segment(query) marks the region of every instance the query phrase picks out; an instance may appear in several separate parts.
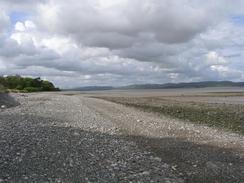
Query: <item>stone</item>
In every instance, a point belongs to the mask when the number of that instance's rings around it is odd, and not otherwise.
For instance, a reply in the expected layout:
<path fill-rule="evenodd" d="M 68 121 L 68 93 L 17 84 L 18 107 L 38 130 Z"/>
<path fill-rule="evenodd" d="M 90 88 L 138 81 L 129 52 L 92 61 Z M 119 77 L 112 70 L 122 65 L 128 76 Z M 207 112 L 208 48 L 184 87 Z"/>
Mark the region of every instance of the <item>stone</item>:
<path fill-rule="evenodd" d="M 217 165 L 214 163 L 210 161 L 209 160 L 206 164 L 206 167 L 212 171 L 216 173 L 220 170 L 219 169 L 218 165 Z"/>

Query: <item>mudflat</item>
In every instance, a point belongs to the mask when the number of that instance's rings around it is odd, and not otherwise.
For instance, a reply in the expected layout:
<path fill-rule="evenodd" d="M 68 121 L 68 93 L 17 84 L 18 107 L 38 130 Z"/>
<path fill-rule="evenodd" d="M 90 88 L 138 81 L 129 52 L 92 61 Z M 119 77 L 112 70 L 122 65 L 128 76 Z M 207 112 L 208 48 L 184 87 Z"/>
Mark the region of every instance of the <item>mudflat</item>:
<path fill-rule="evenodd" d="M 89 96 L 106 100 L 132 107 L 135 107 L 148 112 L 154 112 L 171 117 L 180 119 L 194 123 L 203 124 L 212 127 L 217 127 L 239 133 L 244 134 L 244 88 L 234 88 L 210 88 L 188 89 L 174 89 L 152 90 L 138 90 L 116 91 L 111 91 L 110 93 L 98 92 L 88 95 Z"/>
<path fill-rule="evenodd" d="M 192 97 L 206 97 L 201 93 L 185 93 L 177 95 L 171 92 L 166 95 L 161 91 L 157 91 L 157 95 L 144 91 L 143 93 L 132 91 L 93 92 L 88 93 L 70 92 L 51 93 L 19 94 L 11 95 L 14 99 L 20 103 L 18 106 L 1 110 L 0 115 L 0 182 L 244 182 L 244 137 L 240 131 L 235 132 L 228 128 L 212 127 L 205 123 L 195 123 L 184 118 L 147 109 L 128 105 L 128 101 L 139 101 L 141 105 L 146 103 L 152 105 L 149 101 L 153 100 L 152 104 L 156 103 L 155 106 L 161 106 L 163 101 L 167 100 L 167 105 L 182 105 L 182 109 L 193 101 L 197 107 L 199 101 Z M 241 109 L 242 104 L 231 103 L 230 105 L 238 105 Z M 231 96 L 217 96 L 218 97 L 236 97 L 231 94 Z M 242 98 L 240 90 L 237 97 Z M 213 93 L 208 91 L 209 95 L 217 95 Z M 237 92 L 230 91 L 227 95 Z M 192 101 L 184 100 L 191 97 Z M 205 96 L 210 98 L 216 96 Z M 207 105 L 212 102 L 205 102 Z"/>

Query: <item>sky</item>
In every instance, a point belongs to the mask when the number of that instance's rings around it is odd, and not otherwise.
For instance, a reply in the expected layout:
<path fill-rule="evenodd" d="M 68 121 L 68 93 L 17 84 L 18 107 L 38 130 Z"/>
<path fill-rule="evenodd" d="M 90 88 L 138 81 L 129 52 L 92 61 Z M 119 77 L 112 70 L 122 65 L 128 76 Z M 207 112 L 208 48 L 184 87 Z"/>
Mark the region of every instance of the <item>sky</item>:
<path fill-rule="evenodd" d="M 244 81 L 244 0 L 126 0 L 21 0 L 0 0 L 0 75 L 17 75 L 36 77 L 49 80 L 61 88 L 70 88 L 82 86 L 102 85 L 120 86 L 134 84 L 203 81 L 218 80 Z"/>

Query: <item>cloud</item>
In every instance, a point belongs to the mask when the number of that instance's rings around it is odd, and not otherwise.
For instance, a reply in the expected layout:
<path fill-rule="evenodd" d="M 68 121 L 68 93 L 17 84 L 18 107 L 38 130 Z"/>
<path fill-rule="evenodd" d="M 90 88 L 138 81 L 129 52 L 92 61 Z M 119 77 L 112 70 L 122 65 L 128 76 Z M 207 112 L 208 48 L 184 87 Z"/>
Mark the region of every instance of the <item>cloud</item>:
<path fill-rule="evenodd" d="M 3 10 L 2 12 L 0 7 L 0 39 L 7 30 L 10 24 L 10 20 L 9 18 Z"/>
<path fill-rule="evenodd" d="M 151 64 L 138 62 L 138 61 L 126 58 L 122 58 L 113 54 L 108 48 L 95 48 L 82 46 L 78 46 L 75 42 L 65 37 L 57 36 L 51 36 L 47 34 L 43 34 L 37 30 L 32 28 L 36 26 L 31 26 L 31 30 L 26 26 L 26 22 L 24 23 L 17 22 L 15 26 L 15 30 L 10 37 L 10 39 L 5 41 L 1 50 L 0 54 L 5 63 L 5 69 L 2 68 L 2 74 L 12 74 L 16 73 L 24 75 L 34 75 L 38 74 L 47 77 L 53 76 L 53 71 L 60 76 L 67 76 L 67 73 L 71 73 L 73 76 L 78 75 L 80 76 L 95 75 L 99 77 L 108 75 L 113 76 L 121 76 L 137 75 L 138 77 L 150 74 L 155 73 L 155 69 Z M 37 68 L 39 72 L 35 72 L 35 68 Z M 14 47 L 14 51 L 9 51 Z M 31 25 L 35 23 L 31 23 L 28 21 Z M 8 70 L 11 69 L 11 72 Z"/>
<path fill-rule="evenodd" d="M 69 1 L 61 0 L 43 0 L 35 1 L 25 0 L 20 2 L 15 1 L 1 1 L 0 6 L 5 9 L 0 14 L 0 74 L 16 74 L 38 76 L 51 79 L 61 87 L 69 87 L 83 85 L 123 85 L 137 83 L 155 83 L 210 80 L 241 80 L 244 74 L 243 57 L 244 37 L 244 27 L 233 22 L 233 16 L 240 16 L 244 6 L 242 2 L 238 0 L 234 4 L 229 0 L 204 1 L 196 0 L 131 0 L 73 0 Z M 12 12 L 21 12 L 29 16 L 21 17 L 15 17 L 15 21 L 11 21 Z"/>
<path fill-rule="evenodd" d="M 207 59 L 206 58 L 206 63 L 211 66 L 226 65 L 227 63 L 227 61 L 222 57 L 218 55 L 219 54 L 213 51 L 212 51 L 210 52 L 206 55 Z"/>
<path fill-rule="evenodd" d="M 139 0 L 127 1 L 129 0 L 119 0 L 111 1 L 97 0 L 93 1 L 83 0 L 81 4 L 76 0 L 72 0 L 68 2 L 63 0 L 53 0 L 45 4 L 39 6 L 39 23 L 45 27 L 50 31 L 72 36 L 80 42 L 88 45 L 95 46 L 108 47 L 112 49 L 120 47 L 127 47 L 140 41 L 141 35 L 146 34 L 151 35 L 151 39 L 163 43 L 179 43 L 187 41 L 191 39 L 196 35 L 203 32 L 211 26 L 222 20 L 229 12 L 233 8 L 233 4 L 227 3 L 230 1 L 222 0 L 203 2 L 199 0 L 195 1 L 181 0 L 177 1 L 165 0 L 145 0 L 142 2 Z M 227 5 L 229 5 L 229 9 L 226 9 Z"/>

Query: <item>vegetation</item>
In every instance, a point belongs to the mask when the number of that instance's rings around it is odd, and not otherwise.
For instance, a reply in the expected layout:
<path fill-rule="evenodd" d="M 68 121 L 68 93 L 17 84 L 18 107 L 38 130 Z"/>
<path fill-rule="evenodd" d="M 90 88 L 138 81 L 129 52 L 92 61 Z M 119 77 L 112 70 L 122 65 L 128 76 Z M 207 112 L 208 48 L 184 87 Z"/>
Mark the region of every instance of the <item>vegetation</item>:
<path fill-rule="evenodd" d="M 97 98 L 104 99 L 110 101 L 128 106 L 139 108 L 146 111 L 153 112 L 169 116 L 176 118 L 185 120 L 193 123 L 204 124 L 209 126 L 218 127 L 230 130 L 239 133 L 244 134 L 244 105 L 228 104 L 216 104 L 196 102 L 179 102 L 171 100 L 155 98 L 145 97 L 147 98 L 139 97 L 134 98 L 132 97 L 95 97 Z"/>
<path fill-rule="evenodd" d="M 41 78 L 40 77 L 36 78 L 22 77 L 17 75 L 15 76 L 0 77 L 0 91 L 22 92 L 30 92 L 49 91 L 59 91 L 59 89 L 54 86 L 53 83 L 50 82 L 46 80 L 41 80 Z"/>
<path fill-rule="evenodd" d="M 4 93 L 3 92 L 5 93 L 6 91 L 7 90 L 3 87 L 4 86 L 0 84 L 0 93 Z"/>

